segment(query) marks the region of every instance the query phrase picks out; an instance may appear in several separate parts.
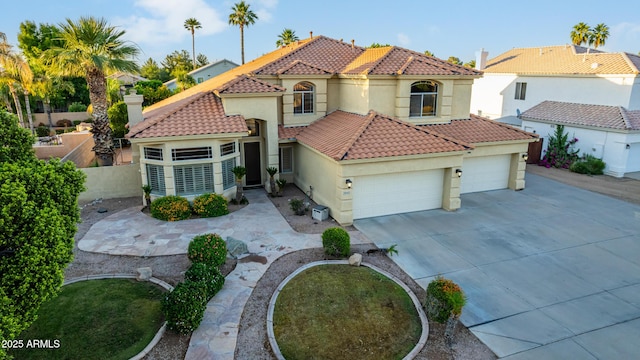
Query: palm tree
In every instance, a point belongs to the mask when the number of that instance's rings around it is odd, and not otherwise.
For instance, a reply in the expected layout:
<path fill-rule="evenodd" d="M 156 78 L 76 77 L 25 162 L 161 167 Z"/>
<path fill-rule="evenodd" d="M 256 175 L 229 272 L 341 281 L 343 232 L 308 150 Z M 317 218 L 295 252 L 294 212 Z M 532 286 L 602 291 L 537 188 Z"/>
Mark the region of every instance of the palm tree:
<path fill-rule="evenodd" d="M 192 38 L 192 47 L 193 65 L 193 69 L 197 68 L 196 67 L 195 41 L 195 29 L 199 29 L 202 28 L 201 24 L 197 19 L 193 18 L 188 18 L 184 23 L 184 27 L 191 32 Z"/>
<path fill-rule="evenodd" d="M 253 11 L 249 9 L 249 5 L 244 2 L 244 0 L 235 4 L 232 8 L 232 12 L 229 16 L 229 25 L 238 25 L 240 29 L 241 43 L 241 54 L 242 64 L 246 63 L 245 62 L 244 49 L 244 27 L 254 24 L 258 17 Z"/>
<path fill-rule="evenodd" d="M 235 176 L 237 189 L 236 190 L 236 196 L 235 198 L 236 204 L 241 204 L 242 200 L 244 196 L 243 193 L 243 189 L 242 180 L 243 178 L 246 174 L 246 168 L 242 166 L 235 166 L 231 171 Z"/>
<path fill-rule="evenodd" d="M 609 35 L 609 27 L 603 23 L 600 23 L 590 30 L 589 39 L 589 45 L 593 45 L 595 49 L 606 44 L 605 42 Z"/>
<path fill-rule="evenodd" d="M 7 86 L 15 104 L 17 114 L 22 127 L 25 127 L 24 117 L 23 116 L 21 103 L 18 97 L 18 92 L 22 91 L 25 96 L 26 106 L 29 107 L 28 94 L 33 78 L 33 74 L 29 65 L 20 55 L 13 53 L 9 50 L 0 57 L 0 84 Z M 30 128 L 33 128 L 31 117 L 30 108 L 27 108 L 27 112 Z"/>
<path fill-rule="evenodd" d="M 113 159 L 113 147 L 112 134 L 107 113 L 107 85 L 105 73 L 112 71 L 137 72 L 139 67 L 133 60 L 139 53 L 139 48 L 122 40 L 125 31 L 119 30 L 108 24 L 104 18 L 86 17 L 81 17 L 76 23 L 67 18 L 65 23 L 60 24 L 62 47 L 52 47 L 43 54 L 45 62 L 55 74 L 74 76 L 84 76 L 87 82 L 91 104 L 93 109 L 93 136 L 95 143 L 93 150 L 100 165 L 112 165 Z"/>
<path fill-rule="evenodd" d="M 298 36 L 294 33 L 296 32 L 291 29 L 285 28 L 282 33 L 278 35 L 278 39 L 276 42 L 276 46 L 279 47 L 285 46 L 299 40 Z"/>
<path fill-rule="evenodd" d="M 589 44 L 589 38 L 590 28 L 585 22 L 581 22 L 575 25 L 574 25 L 573 29 L 570 34 L 571 40 L 573 44 L 579 46 L 583 44 Z"/>

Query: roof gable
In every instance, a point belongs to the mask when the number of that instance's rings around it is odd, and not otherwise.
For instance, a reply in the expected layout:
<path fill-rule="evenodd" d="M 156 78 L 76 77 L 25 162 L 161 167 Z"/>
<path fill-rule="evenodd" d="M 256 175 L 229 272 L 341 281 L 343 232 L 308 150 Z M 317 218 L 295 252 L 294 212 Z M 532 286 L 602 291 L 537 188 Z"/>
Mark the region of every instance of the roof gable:
<path fill-rule="evenodd" d="M 540 120 L 553 123 L 569 125 L 573 125 L 624 130 L 640 130 L 640 110 L 627 110 L 622 107 L 600 105 L 572 103 L 552 101 L 545 101 L 522 113 L 522 118 L 532 120 Z"/>
<path fill-rule="evenodd" d="M 537 135 L 527 132 L 509 125 L 471 114 L 469 119 L 461 119 L 453 120 L 447 124 L 442 124 L 424 125 L 427 129 L 432 129 L 449 136 L 473 144 L 493 142 L 524 140 L 536 139 Z"/>
<path fill-rule="evenodd" d="M 222 86 L 218 91 L 217 89 L 218 94 L 231 94 L 254 93 L 275 93 L 284 92 L 285 88 L 256 78 L 243 75 L 238 76 L 238 77 Z"/>

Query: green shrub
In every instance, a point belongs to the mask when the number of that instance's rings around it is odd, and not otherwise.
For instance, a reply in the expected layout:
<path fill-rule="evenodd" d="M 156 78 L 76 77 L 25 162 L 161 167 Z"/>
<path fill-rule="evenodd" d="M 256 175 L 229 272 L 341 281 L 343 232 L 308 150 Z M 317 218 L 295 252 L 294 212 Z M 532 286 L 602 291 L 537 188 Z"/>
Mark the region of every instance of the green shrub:
<path fill-rule="evenodd" d="M 306 211 L 306 207 L 303 202 L 303 201 L 297 198 L 293 198 L 289 201 L 290 207 L 290 209 L 297 215 L 301 215 L 299 216 L 305 215 Z"/>
<path fill-rule="evenodd" d="M 606 163 L 600 159 L 588 154 L 586 154 L 577 161 L 571 164 L 569 168 L 570 171 L 582 174 L 595 175 L 602 175 L 605 167 L 606 167 Z"/>
<path fill-rule="evenodd" d="M 214 267 L 217 267 L 225 263 L 227 253 L 226 242 L 217 234 L 202 234 L 204 235 L 199 235 L 193 238 L 188 247 L 188 258 L 194 263 L 199 262 L 207 264 Z"/>
<path fill-rule="evenodd" d="M 73 120 L 73 122 L 72 122 L 74 126 L 81 125 L 79 124 L 83 121 L 79 120 Z"/>
<path fill-rule="evenodd" d="M 185 280 L 193 282 L 202 282 L 206 290 L 207 297 L 207 301 L 211 299 L 223 286 L 226 278 L 223 276 L 218 268 L 204 263 L 197 262 L 192 264 L 185 274 Z"/>
<path fill-rule="evenodd" d="M 50 130 L 48 127 L 44 126 L 38 126 L 35 130 L 38 137 L 46 137 L 50 135 Z"/>
<path fill-rule="evenodd" d="M 200 282 L 185 281 L 179 284 L 169 293 L 162 299 L 162 310 L 165 316 L 168 328 L 182 334 L 188 334 L 196 330 L 202 321 L 208 300 L 206 288 L 204 283 Z"/>
<path fill-rule="evenodd" d="M 75 102 L 70 105 L 69 104 L 68 111 L 71 112 L 84 112 L 87 110 L 87 106 L 79 102 Z"/>
<path fill-rule="evenodd" d="M 425 308 L 427 316 L 431 319 L 440 323 L 445 323 L 452 315 L 458 317 L 461 313 L 462 309 L 466 302 L 465 296 L 461 288 L 451 280 L 438 276 L 427 285 Z"/>
<path fill-rule="evenodd" d="M 65 119 L 61 119 L 56 122 L 56 126 L 59 127 L 71 127 L 72 125 L 72 124 L 71 120 Z"/>
<path fill-rule="evenodd" d="M 229 214 L 227 200 L 223 196 L 213 193 L 208 193 L 196 197 L 193 201 L 193 211 L 201 217 L 216 217 Z"/>
<path fill-rule="evenodd" d="M 340 256 L 344 257 L 349 255 L 350 251 L 350 237 L 348 233 L 343 229 L 338 227 L 329 228 L 324 231 L 322 235 L 322 242 L 325 254 L 332 256 Z"/>
<path fill-rule="evenodd" d="M 155 218 L 166 221 L 175 221 L 187 219 L 191 216 L 191 209 L 187 199 L 179 196 L 174 196 L 172 195 L 159 198 L 153 201 L 150 206 L 151 215 Z"/>

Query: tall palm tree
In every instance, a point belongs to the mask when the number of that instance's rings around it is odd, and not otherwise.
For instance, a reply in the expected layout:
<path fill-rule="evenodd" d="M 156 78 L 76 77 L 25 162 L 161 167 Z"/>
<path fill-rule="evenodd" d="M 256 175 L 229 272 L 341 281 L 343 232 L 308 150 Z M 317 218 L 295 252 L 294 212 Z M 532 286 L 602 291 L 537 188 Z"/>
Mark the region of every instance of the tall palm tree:
<path fill-rule="evenodd" d="M 18 97 L 18 92 L 22 91 L 25 97 L 27 107 L 29 106 L 28 97 L 28 89 L 30 88 L 33 78 L 33 74 L 29 65 L 19 54 L 13 53 L 10 51 L 0 56 L 0 83 L 7 86 L 15 104 L 17 114 L 22 127 L 26 127 L 23 116 L 21 103 Z M 27 114 L 31 129 L 33 128 L 30 110 L 28 107 Z"/>
<path fill-rule="evenodd" d="M 590 28 L 585 22 L 581 22 L 575 25 L 574 25 L 573 29 L 570 34 L 571 40 L 573 44 L 579 46 L 583 44 L 589 44 L 589 36 Z"/>
<path fill-rule="evenodd" d="M 245 62 L 244 49 L 244 27 L 254 24 L 258 17 L 253 11 L 249 9 L 249 4 L 246 4 L 243 0 L 236 4 L 231 8 L 232 12 L 229 16 L 229 25 L 238 25 L 240 29 L 241 43 L 241 54 L 242 64 L 246 63 Z"/>
<path fill-rule="evenodd" d="M 193 18 L 188 18 L 184 23 L 184 27 L 191 32 L 192 38 L 192 47 L 193 65 L 193 69 L 197 68 L 196 67 L 195 41 L 195 29 L 199 29 L 202 28 L 201 24 L 197 19 Z"/>
<path fill-rule="evenodd" d="M 67 18 L 65 23 L 59 25 L 61 31 L 62 47 L 52 47 L 43 54 L 45 62 L 55 74 L 77 76 L 84 76 L 88 85 L 90 99 L 93 110 L 93 136 L 95 143 L 93 150 L 100 165 L 112 165 L 113 159 L 113 145 L 112 134 L 107 113 L 107 83 L 105 73 L 111 71 L 138 72 L 138 66 L 133 60 L 139 53 L 139 48 L 121 39 L 126 32 L 109 25 L 104 18 L 82 17 L 76 22 Z"/>
<path fill-rule="evenodd" d="M 285 46 L 289 44 L 299 40 L 298 36 L 294 33 L 296 32 L 291 29 L 285 28 L 282 33 L 278 35 L 278 39 L 276 42 L 276 46 L 279 47 Z"/>
<path fill-rule="evenodd" d="M 606 44 L 605 42 L 609 35 L 609 27 L 603 23 L 600 23 L 590 30 L 589 39 L 589 45 L 593 45 L 595 49 Z"/>

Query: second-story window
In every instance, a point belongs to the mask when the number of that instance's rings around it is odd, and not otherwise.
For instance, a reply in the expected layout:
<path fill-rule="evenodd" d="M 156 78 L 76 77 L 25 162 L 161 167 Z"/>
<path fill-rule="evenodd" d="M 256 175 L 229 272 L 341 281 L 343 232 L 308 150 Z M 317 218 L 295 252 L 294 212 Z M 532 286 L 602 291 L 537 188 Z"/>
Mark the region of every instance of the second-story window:
<path fill-rule="evenodd" d="M 518 100 L 525 100 L 527 83 L 525 82 L 516 82 L 515 99 Z"/>
<path fill-rule="evenodd" d="M 419 81 L 421 82 L 416 82 L 411 85 L 410 104 L 410 117 L 436 116 L 436 111 L 438 91 L 438 85 L 432 81 Z"/>
<path fill-rule="evenodd" d="M 294 114 L 310 114 L 314 113 L 314 85 L 308 82 L 300 82 L 295 85 L 293 90 L 294 94 Z"/>

